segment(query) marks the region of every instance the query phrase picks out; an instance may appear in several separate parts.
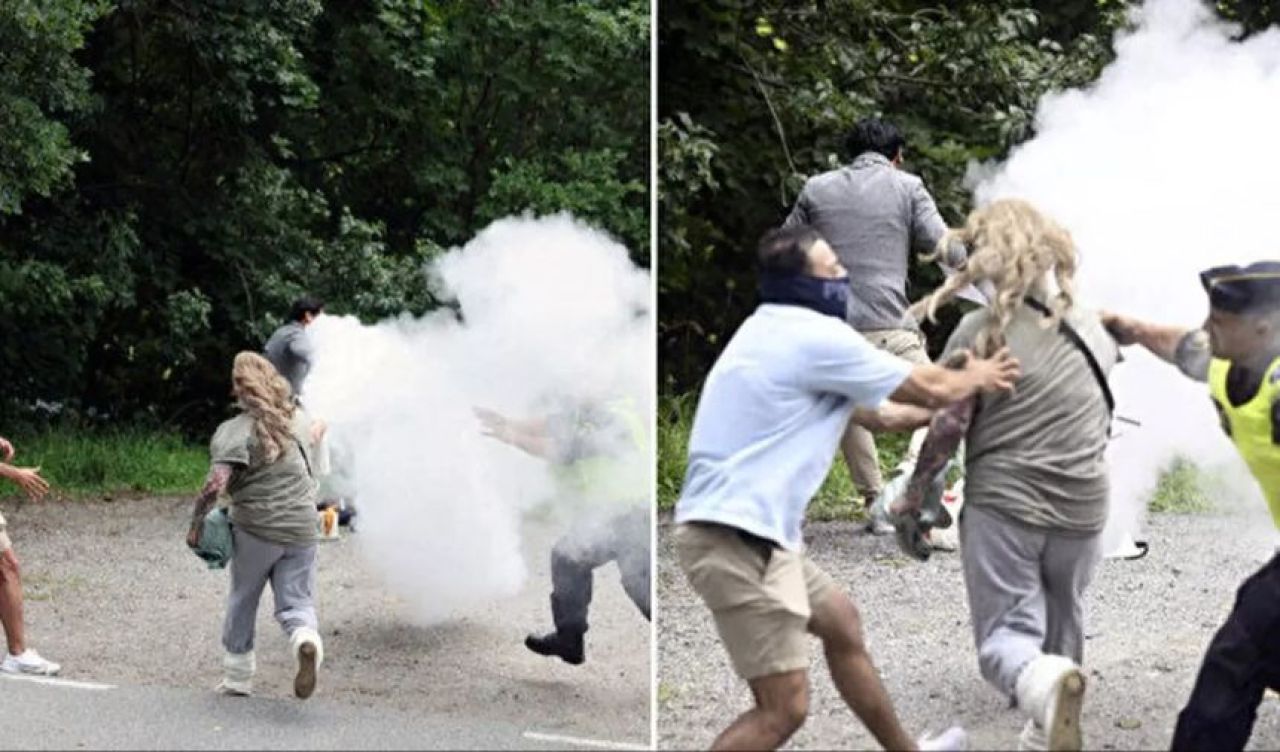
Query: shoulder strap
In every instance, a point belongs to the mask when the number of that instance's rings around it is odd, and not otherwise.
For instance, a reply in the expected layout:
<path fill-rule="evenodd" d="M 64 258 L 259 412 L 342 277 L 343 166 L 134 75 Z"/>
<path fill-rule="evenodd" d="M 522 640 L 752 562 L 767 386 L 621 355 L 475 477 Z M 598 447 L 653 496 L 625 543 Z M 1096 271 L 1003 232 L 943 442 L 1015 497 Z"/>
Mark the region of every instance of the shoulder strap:
<path fill-rule="evenodd" d="M 1115 401 L 1104 374 L 1093 353 L 1076 330 L 1062 317 L 1059 323 L 1059 331 L 1084 355 L 1092 373 L 1100 386 L 1108 409 L 1109 414 L 1114 414 Z M 1034 298 L 1027 297 L 1023 300 L 1029 307 L 1047 317 L 1051 317 L 1052 313 L 1048 307 Z"/>

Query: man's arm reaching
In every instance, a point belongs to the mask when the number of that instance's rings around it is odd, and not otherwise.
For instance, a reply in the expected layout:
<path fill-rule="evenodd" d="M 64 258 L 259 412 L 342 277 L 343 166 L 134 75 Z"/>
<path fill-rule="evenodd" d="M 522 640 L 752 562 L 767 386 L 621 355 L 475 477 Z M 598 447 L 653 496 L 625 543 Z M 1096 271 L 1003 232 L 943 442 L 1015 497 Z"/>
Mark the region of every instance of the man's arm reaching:
<path fill-rule="evenodd" d="M 1111 312 L 1104 311 L 1099 314 L 1103 325 L 1121 346 L 1140 345 L 1158 357 L 1178 367 L 1187 376 L 1198 381 L 1207 381 L 1211 355 L 1207 335 L 1204 331 L 1177 326 L 1163 325 L 1144 321 Z"/>
<path fill-rule="evenodd" d="M 980 391 L 1011 391 L 1021 374 L 1019 363 L 1005 347 L 989 358 L 979 359 L 960 353 L 953 355 L 946 366 L 923 364 L 915 366 L 908 377 L 890 396 L 896 402 L 936 409 L 973 396 Z"/>
<path fill-rule="evenodd" d="M 887 401 L 876 410 L 858 407 L 853 414 L 853 422 L 873 432 L 901 432 L 910 431 L 928 425 L 934 413 L 932 409 Z"/>
<path fill-rule="evenodd" d="M 544 419 L 515 420 L 485 408 L 474 408 L 474 412 L 483 425 L 483 434 L 520 449 L 531 455 L 548 460 L 552 456 L 553 444 Z"/>

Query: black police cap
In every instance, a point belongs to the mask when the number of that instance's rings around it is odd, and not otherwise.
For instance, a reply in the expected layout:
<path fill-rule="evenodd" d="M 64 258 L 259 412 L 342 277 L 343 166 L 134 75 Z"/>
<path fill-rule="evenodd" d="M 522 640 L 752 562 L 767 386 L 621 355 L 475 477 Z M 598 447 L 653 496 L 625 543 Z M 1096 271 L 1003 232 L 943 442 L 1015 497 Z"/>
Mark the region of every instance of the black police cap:
<path fill-rule="evenodd" d="M 1201 273 L 1201 283 L 1209 295 L 1211 307 L 1229 313 L 1247 313 L 1271 309 L 1280 309 L 1280 261 L 1261 261 L 1242 267 L 1235 265 L 1214 267 Z"/>

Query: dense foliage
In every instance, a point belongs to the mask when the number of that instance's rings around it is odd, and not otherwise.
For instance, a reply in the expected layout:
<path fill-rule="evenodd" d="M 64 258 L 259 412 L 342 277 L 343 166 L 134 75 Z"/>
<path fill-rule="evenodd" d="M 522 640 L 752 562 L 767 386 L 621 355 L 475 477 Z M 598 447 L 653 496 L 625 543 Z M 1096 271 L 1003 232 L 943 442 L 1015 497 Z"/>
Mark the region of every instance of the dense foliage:
<path fill-rule="evenodd" d="M 1032 135 L 1035 106 L 1044 92 L 1089 84 L 1111 58 L 1111 39 L 1128 21 L 1132 0 L 991 0 L 942 3 L 923 0 L 709 0 L 663 4 L 659 22 L 660 354 L 664 390 L 675 394 L 695 389 L 721 345 L 754 304 L 753 246 L 760 233 L 784 219 L 806 177 L 843 163 L 840 144 L 847 129 L 859 118 L 876 114 L 896 123 L 907 133 L 906 169 L 922 175 L 948 223 L 959 224 L 971 206 L 964 179 L 968 165 L 1002 157 L 1012 146 Z M 1241 23 L 1244 33 L 1261 30 L 1280 17 L 1279 2 L 1218 2 L 1219 14 Z M 915 292 L 939 282 L 938 270 L 917 265 L 911 276 Z M 945 320 L 932 336 L 935 345 L 950 323 Z"/>
<path fill-rule="evenodd" d="M 330 301 L 330 310 L 374 318 L 434 307 L 420 271 L 432 254 L 464 242 L 494 218 L 514 213 L 569 210 L 619 237 L 642 265 L 649 259 L 650 13 L 646 0 L 10 0 L 0 5 L 0 371 L 4 386 L 0 417 L 12 420 L 47 402 L 80 413 L 207 428 L 207 419 L 225 403 L 229 357 L 240 348 L 258 348 L 298 294 L 308 292 Z"/>

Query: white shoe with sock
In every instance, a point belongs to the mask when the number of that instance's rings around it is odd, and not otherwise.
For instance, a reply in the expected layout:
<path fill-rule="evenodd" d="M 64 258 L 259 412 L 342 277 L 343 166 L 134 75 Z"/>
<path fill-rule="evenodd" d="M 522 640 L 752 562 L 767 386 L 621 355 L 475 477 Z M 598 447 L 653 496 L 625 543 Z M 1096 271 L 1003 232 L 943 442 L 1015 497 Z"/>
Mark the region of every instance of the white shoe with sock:
<path fill-rule="evenodd" d="M 234 696 L 248 696 L 252 694 L 252 681 L 257 667 L 254 651 L 238 654 L 224 651 L 223 663 L 224 675 L 222 680 L 216 689 L 221 693 Z"/>
<path fill-rule="evenodd" d="M 1042 752 L 1048 749 L 1048 742 L 1043 729 L 1034 719 L 1028 719 L 1019 736 L 1017 749 L 1021 752 Z"/>
<path fill-rule="evenodd" d="M 0 672 L 12 674 L 19 674 L 43 676 L 53 676 L 59 673 L 61 666 L 40 656 L 35 650 L 28 648 L 19 655 L 7 654 L 0 666 Z"/>
<path fill-rule="evenodd" d="M 968 749 L 968 739 L 967 732 L 959 726 L 953 726 L 935 736 L 924 735 L 919 738 L 917 743 L 921 752 L 957 752 Z"/>
<path fill-rule="evenodd" d="M 1022 671 L 1017 679 L 1016 690 L 1017 704 L 1039 729 L 1044 737 L 1045 748 L 1052 750 L 1082 750 L 1080 716 L 1086 682 L 1084 674 L 1075 662 L 1062 656 L 1045 654 L 1033 659 Z M 1023 737 L 1029 736 L 1024 727 Z"/>
<path fill-rule="evenodd" d="M 317 681 L 317 672 L 323 661 L 323 645 L 319 634 L 313 628 L 301 627 L 294 631 L 291 637 L 291 647 L 297 666 L 294 686 L 295 696 L 305 700 L 313 694 Z"/>

